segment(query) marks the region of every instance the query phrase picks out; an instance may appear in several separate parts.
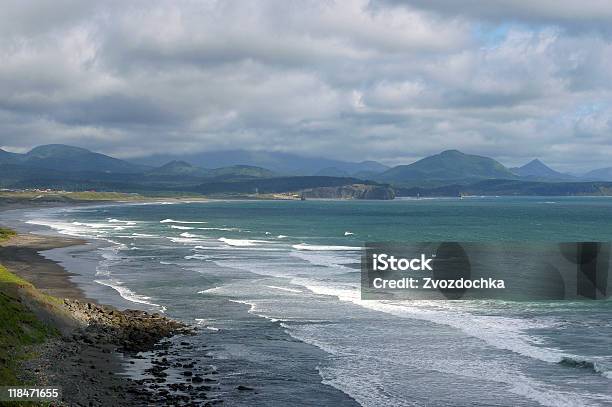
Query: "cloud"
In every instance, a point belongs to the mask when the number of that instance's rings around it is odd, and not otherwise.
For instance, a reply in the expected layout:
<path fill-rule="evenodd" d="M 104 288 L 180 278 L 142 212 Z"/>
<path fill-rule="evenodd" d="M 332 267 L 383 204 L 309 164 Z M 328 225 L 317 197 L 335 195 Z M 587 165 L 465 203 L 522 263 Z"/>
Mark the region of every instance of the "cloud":
<path fill-rule="evenodd" d="M 450 0 L 375 0 L 374 4 L 399 7 L 410 7 L 423 10 L 450 17 L 458 17 L 499 24 L 499 23 L 518 22 L 532 24 L 541 24 L 554 25 L 573 30 L 585 30 L 589 31 L 598 30 L 609 31 L 609 26 L 612 22 L 612 3 L 606 0 L 585 0 L 581 1 L 567 0 L 541 0 L 537 1 L 523 0 L 501 0 L 491 1 L 469 0 L 458 1 Z"/>
<path fill-rule="evenodd" d="M 87 2 L 63 0 L 54 2 L 7 2 L 0 19 L 0 147 L 22 150 L 44 143 L 69 143 L 124 157 L 156 153 L 206 151 L 241 148 L 286 151 L 352 160 L 376 159 L 391 164 L 403 163 L 450 147 L 493 156 L 512 166 L 537 156 L 565 171 L 609 165 L 612 82 L 612 44 L 603 27 L 611 19 L 609 2 L 585 1 L 579 7 L 568 1 L 527 3 L 522 1 L 478 2 L 423 1 L 244 1 L 186 1 Z M 598 151 L 591 158 L 573 152 Z"/>

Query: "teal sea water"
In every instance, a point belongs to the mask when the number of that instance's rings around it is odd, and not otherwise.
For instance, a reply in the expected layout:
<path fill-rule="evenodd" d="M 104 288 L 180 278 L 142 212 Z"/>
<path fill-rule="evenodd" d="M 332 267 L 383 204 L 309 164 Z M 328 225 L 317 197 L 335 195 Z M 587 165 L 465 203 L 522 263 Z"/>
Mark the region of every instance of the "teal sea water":
<path fill-rule="evenodd" d="M 228 390 L 225 399 L 242 405 L 325 404 L 377 406 L 395 405 L 599 406 L 612 405 L 612 301 L 561 302 L 441 301 L 361 301 L 359 264 L 361 244 L 370 241 L 502 241 L 515 242 L 612 241 L 612 198 L 550 197 L 489 198 L 376 201 L 218 201 L 172 204 L 128 204 L 28 212 L 26 220 L 31 224 L 48 226 L 60 232 L 105 242 L 93 252 L 74 253 L 95 263 L 92 274 L 79 277 L 101 296 L 106 292 L 121 295 L 118 306 L 135 306 L 161 312 L 202 326 L 192 358 L 212 357 L 227 383 L 250 383 L 259 390 L 256 395 L 236 395 Z"/>

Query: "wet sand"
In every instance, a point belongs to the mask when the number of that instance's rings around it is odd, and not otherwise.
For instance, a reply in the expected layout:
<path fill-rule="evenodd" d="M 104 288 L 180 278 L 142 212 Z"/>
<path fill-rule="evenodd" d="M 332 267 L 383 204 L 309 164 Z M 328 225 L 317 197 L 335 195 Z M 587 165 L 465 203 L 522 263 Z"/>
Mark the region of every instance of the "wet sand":
<path fill-rule="evenodd" d="M 6 242 L 0 242 L 0 262 L 12 272 L 30 282 L 41 292 L 59 298 L 70 298 L 95 302 L 91 299 L 87 298 L 82 290 L 69 279 L 75 274 L 70 273 L 57 263 L 42 256 L 40 251 L 86 244 L 84 240 L 62 237 L 46 236 L 31 234 L 20 234 Z"/>

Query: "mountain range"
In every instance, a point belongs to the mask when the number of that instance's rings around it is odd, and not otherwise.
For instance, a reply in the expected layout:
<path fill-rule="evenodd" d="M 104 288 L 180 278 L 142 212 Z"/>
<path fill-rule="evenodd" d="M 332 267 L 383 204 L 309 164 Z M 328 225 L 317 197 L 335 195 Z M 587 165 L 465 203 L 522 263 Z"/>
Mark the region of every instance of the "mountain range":
<path fill-rule="evenodd" d="M 164 156 L 155 156 L 129 161 L 119 159 L 77 147 L 56 144 L 37 146 L 25 154 L 8 152 L 0 149 L 0 187 L 11 188 L 47 187 L 65 189 L 95 189 L 132 191 L 169 191 L 207 193 L 267 191 L 271 192 L 296 191 L 306 188 L 333 187 L 358 183 L 373 185 L 390 185 L 405 193 L 450 193 L 455 190 L 482 191 L 493 188 L 497 191 L 513 191 L 512 195 L 534 191 L 565 191 L 571 193 L 589 191 L 607 191 L 605 182 L 612 182 L 612 168 L 591 171 L 581 178 L 553 170 L 537 158 L 521 167 L 508 168 L 492 158 L 464 153 L 457 150 L 447 150 L 406 165 L 400 165 L 390 168 L 374 161 L 350 162 L 282 153 L 249 152 L 238 150 L 228 152 L 192 154 L 164 162 L 160 162 Z M 493 179 L 504 183 L 490 183 Z"/>
<path fill-rule="evenodd" d="M 390 168 L 376 161 L 349 162 L 318 157 L 307 157 L 289 153 L 257 151 L 230 150 L 228 151 L 204 152 L 188 154 L 160 154 L 137 158 L 130 161 L 136 164 L 156 167 L 172 161 L 181 161 L 201 168 L 217 168 L 238 165 L 242 165 L 265 168 L 278 174 L 291 175 L 324 175 L 332 173 L 343 176 L 354 176 L 358 174 L 378 174 Z"/>

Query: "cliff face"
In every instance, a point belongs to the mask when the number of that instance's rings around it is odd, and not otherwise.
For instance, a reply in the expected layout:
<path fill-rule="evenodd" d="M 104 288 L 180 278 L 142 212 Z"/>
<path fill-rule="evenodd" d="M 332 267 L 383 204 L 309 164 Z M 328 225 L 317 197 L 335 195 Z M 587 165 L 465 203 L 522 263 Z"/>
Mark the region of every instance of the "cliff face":
<path fill-rule="evenodd" d="M 391 200 L 395 198 L 395 193 L 393 189 L 387 186 L 377 185 L 355 184 L 351 185 L 332 187 L 321 187 L 303 190 L 302 195 L 308 199 L 359 199 L 386 200 Z"/>

